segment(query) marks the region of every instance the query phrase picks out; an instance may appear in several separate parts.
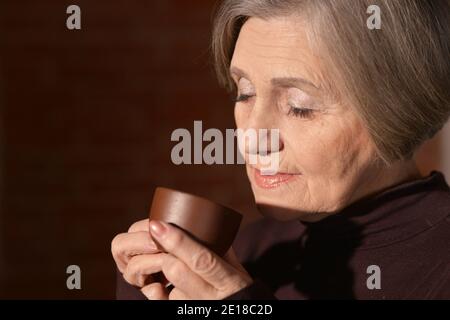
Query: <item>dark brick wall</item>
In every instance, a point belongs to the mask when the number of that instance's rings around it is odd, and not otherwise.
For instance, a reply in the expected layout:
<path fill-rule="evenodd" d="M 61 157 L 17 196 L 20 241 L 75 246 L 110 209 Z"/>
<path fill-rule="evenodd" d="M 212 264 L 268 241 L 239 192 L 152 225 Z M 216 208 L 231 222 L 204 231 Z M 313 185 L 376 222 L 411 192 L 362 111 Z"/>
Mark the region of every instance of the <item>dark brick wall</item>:
<path fill-rule="evenodd" d="M 126 230 L 130 222 L 146 217 L 154 186 L 165 185 L 195 192 L 244 210 L 251 202 L 249 187 L 245 180 L 243 168 L 234 166 L 174 166 L 169 159 L 173 144 L 170 140 L 171 131 L 180 127 L 192 128 L 194 120 L 204 120 L 204 127 L 233 128 L 232 103 L 227 94 L 217 86 L 212 70 L 209 55 L 210 21 L 214 0 L 157 0 L 73 1 L 49 0 L 33 1 L 1 0 L 0 5 L 1 24 L 0 51 L 2 74 L 2 98 L 4 190 L 0 229 L 3 267 L 0 297 L 49 298 L 113 298 L 114 278 L 113 262 L 110 256 L 110 241 L 116 233 Z M 82 291 L 68 291 L 65 286 L 65 268 L 71 264 L 79 264 L 82 270 Z M 77 3 L 82 9 L 82 31 L 70 31 L 65 28 L 66 6 Z"/>
<path fill-rule="evenodd" d="M 146 217 L 154 186 L 164 185 L 191 191 L 235 207 L 245 212 L 252 212 L 251 195 L 242 166 L 174 166 L 170 162 L 171 132 L 178 127 L 192 128 L 193 120 L 204 120 L 204 127 L 230 128 L 234 126 L 230 98 L 216 84 L 209 58 L 210 19 L 214 3 L 210 0 L 90 0 L 63 1 L 59 0 L 0 0 L 0 122 L 1 164 L 0 265 L 0 298 L 112 298 L 114 293 L 114 266 L 110 254 L 110 241 L 116 233 L 126 230 L 130 222 Z M 65 286 L 65 268 L 72 263 L 82 268 L 82 291 L 68 291 Z M 79 4 L 82 10 L 82 31 L 70 31 L 65 28 L 66 8 L 70 4 Z M 434 167 L 438 158 L 426 156 L 427 166 Z"/>

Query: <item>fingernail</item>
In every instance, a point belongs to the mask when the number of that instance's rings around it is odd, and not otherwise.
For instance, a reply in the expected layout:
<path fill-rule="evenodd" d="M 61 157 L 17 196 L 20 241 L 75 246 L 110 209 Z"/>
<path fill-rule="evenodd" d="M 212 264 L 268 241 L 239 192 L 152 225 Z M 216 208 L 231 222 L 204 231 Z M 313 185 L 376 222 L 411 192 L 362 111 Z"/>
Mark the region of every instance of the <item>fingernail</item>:
<path fill-rule="evenodd" d="M 150 222 L 150 230 L 153 236 L 154 235 L 156 237 L 162 237 L 165 233 L 167 230 L 167 229 L 166 225 L 162 222 L 154 220 Z"/>

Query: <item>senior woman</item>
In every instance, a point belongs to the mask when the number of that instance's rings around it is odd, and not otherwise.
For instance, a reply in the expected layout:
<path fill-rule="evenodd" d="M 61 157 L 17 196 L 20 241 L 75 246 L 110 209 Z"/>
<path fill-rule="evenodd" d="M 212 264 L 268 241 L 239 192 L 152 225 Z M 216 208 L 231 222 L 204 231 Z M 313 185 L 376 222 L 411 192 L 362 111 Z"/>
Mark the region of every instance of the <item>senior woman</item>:
<path fill-rule="evenodd" d="M 222 3 L 215 20 L 212 45 L 217 73 L 222 84 L 236 91 L 235 118 L 238 129 L 278 128 L 280 133 L 278 148 L 267 150 L 280 156 L 279 172 L 273 176 L 263 176 L 258 165 L 246 164 L 247 172 L 257 205 L 264 218 L 245 229 L 238 237 L 232 250 L 222 259 L 176 228 L 161 222 L 144 220 L 134 224 L 127 233 L 119 235 L 112 241 L 112 252 L 119 271 L 118 298 L 179 299 L 240 299 L 263 298 L 296 299 L 353 298 L 359 299 L 450 298 L 450 190 L 442 174 L 435 171 L 426 177 L 420 176 L 413 157 L 418 147 L 442 128 L 450 114 L 450 4 L 448 0 L 411 0 L 407 1 L 381 0 L 227 0 Z M 381 10 L 381 30 L 367 28 L 367 8 L 375 3 Z M 160 282 L 148 283 L 148 276 L 161 270 L 173 286 L 170 291 Z M 148 229 L 167 252 L 159 252 L 148 234 Z"/>

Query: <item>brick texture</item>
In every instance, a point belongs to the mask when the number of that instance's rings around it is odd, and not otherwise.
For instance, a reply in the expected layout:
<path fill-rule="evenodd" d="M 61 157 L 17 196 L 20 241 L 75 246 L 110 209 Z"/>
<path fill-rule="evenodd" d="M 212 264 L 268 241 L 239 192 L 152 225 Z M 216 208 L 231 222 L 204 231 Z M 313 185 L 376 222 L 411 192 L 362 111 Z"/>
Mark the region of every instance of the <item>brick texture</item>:
<path fill-rule="evenodd" d="M 213 0 L 160 0 L 72 1 L 51 0 L 33 1 L 2 0 L 0 4 L 0 44 L 2 99 L 4 189 L 1 219 L 2 264 L 0 298 L 112 298 L 114 294 L 114 266 L 110 253 L 110 241 L 116 233 L 125 231 L 132 222 L 146 217 L 155 185 L 163 185 L 195 192 L 247 212 L 251 210 L 251 194 L 241 166 L 174 166 L 170 160 L 171 143 L 170 134 L 176 128 L 193 128 L 193 120 L 203 120 L 205 128 L 234 128 L 232 104 L 229 96 L 216 84 L 209 57 L 209 43 Z M 70 31 L 65 27 L 66 9 L 69 4 L 79 4 L 82 12 L 82 30 Z M 82 291 L 66 290 L 66 266 L 78 264 L 82 271 Z"/>

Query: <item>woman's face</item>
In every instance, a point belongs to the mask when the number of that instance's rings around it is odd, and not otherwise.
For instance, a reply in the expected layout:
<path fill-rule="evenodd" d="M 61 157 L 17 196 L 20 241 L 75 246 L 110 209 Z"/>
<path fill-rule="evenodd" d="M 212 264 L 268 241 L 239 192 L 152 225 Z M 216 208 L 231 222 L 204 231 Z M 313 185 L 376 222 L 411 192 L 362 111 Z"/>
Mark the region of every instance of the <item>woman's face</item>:
<path fill-rule="evenodd" d="M 366 192 L 375 173 L 375 149 L 366 129 L 351 107 L 334 102 L 320 84 L 324 74 L 319 68 L 319 58 L 312 53 L 308 44 L 305 26 L 299 18 L 279 18 L 267 20 L 251 17 L 243 26 L 236 45 L 230 69 L 238 90 L 238 97 L 235 107 L 235 118 L 238 129 L 279 129 L 279 148 L 270 152 L 279 152 L 279 174 L 272 176 L 262 176 L 257 164 L 246 164 L 246 169 L 256 201 L 262 213 L 282 220 L 299 219 L 313 221 L 337 211 Z M 246 160 L 251 151 L 246 149 Z"/>

